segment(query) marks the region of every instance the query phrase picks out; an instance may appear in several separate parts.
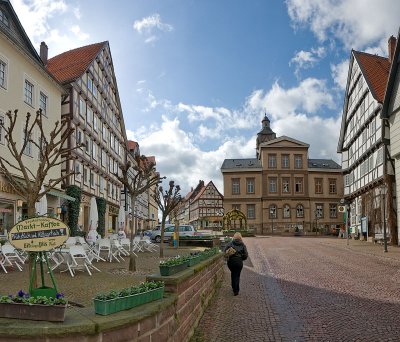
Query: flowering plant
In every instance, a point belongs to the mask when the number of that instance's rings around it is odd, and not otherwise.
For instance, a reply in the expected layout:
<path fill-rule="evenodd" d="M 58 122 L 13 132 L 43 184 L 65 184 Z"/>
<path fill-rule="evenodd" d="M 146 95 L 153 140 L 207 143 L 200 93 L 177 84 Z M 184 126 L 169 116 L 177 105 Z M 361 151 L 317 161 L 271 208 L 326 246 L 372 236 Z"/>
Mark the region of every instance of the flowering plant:
<path fill-rule="evenodd" d="M 94 299 L 98 300 L 102 300 L 102 301 L 114 299 L 122 297 L 126 297 L 132 295 L 143 293 L 153 290 L 164 287 L 164 282 L 160 281 L 145 281 L 147 282 L 142 282 L 141 284 L 120 290 L 112 290 L 108 292 L 99 294 L 98 293 Z"/>
<path fill-rule="evenodd" d="M 32 305 L 36 304 L 49 305 L 66 305 L 67 303 L 64 297 L 64 293 L 57 293 L 55 298 L 42 296 L 32 297 L 29 293 L 25 293 L 22 289 L 16 295 L 0 296 L 0 303 L 18 303 Z"/>

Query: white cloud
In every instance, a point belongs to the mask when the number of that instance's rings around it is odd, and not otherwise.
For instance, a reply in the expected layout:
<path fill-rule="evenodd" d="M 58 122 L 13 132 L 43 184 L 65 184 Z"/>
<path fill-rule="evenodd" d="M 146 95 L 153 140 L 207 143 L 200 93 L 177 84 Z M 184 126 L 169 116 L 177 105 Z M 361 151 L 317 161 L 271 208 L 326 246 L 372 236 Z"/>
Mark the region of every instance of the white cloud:
<path fill-rule="evenodd" d="M 193 136 L 185 130 L 180 127 L 180 121 L 176 118 L 170 120 L 163 116 L 161 127 L 143 128 L 133 131 L 127 131 L 128 139 L 134 140 L 139 142 L 141 153 L 149 156 L 152 155 L 156 156 L 157 169 L 162 176 L 166 176 L 170 180 L 175 180 L 175 183 L 180 185 L 182 189 L 182 195 L 184 195 L 189 191 L 191 187 L 195 187 L 200 179 L 206 182 L 212 180 L 220 192 L 223 192 L 223 183 L 220 168 L 224 159 L 229 158 L 244 158 L 255 157 L 255 136 L 248 141 L 241 137 L 232 137 L 231 141 L 227 141 L 221 144 L 217 149 L 205 152 L 200 149 L 195 145 Z"/>
<path fill-rule="evenodd" d="M 331 63 L 330 69 L 331 67 L 331 74 L 335 84 L 338 85 L 341 90 L 345 90 L 347 82 L 348 71 L 349 65 L 349 60 L 347 59 L 336 65 L 332 64 Z"/>
<path fill-rule="evenodd" d="M 302 50 L 296 53 L 296 54 L 291 60 L 288 65 L 294 65 L 295 67 L 295 73 L 298 77 L 300 69 L 307 69 L 311 68 L 321 59 L 325 57 L 326 53 L 326 51 L 324 47 L 321 47 L 317 48 L 312 48 L 311 51 L 306 51 Z"/>
<path fill-rule="evenodd" d="M 169 24 L 161 22 L 160 14 L 156 13 L 152 15 L 144 18 L 140 20 L 136 20 L 133 25 L 134 30 L 136 30 L 139 34 L 143 34 L 146 37 L 145 42 L 146 44 L 153 43 L 160 38 L 154 33 L 155 31 L 170 32 L 173 30 L 173 26 Z"/>
<path fill-rule="evenodd" d="M 61 34 L 55 27 L 58 24 L 50 25 L 51 18 L 58 17 L 72 13 L 75 19 L 80 19 L 80 13 L 79 8 L 68 7 L 65 0 L 12 0 L 12 4 L 18 17 L 34 46 L 38 48 L 41 41 L 45 41 L 49 47 L 49 55 L 53 55 L 67 50 L 76 46 L 76 39 L 81 41 L 89 39 L 89 34 L 82 32 L 78 25 L 71 25 L 69 32 L 66 28 Z"/>
<path fill-rule="evenodd" d="M 399 23 L 398 18 L 398 14 L 400 11 L 400 1 L 384 0 L 379 1 L 373 0 L 342 0 L 332 1 L 310 0 L 286 0 L 289 15 L 295 27 L 302 26 L 309 27 L 320 41 L 325 41 L 332 37 L 342 42 L 347 50 L 352 48 L 359 49 L 378 46 L 380 50 L 386 52 L 387 40 L 389 36 L 397 32 Z"/>

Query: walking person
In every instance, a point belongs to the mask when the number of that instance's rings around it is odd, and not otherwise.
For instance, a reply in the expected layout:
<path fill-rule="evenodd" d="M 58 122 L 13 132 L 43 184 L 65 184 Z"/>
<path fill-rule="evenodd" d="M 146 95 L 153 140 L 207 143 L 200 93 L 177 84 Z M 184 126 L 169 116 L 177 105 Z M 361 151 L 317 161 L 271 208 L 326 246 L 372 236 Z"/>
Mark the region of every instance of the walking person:
<path fill-rule="evenodd" d="M 239 294 L 240 287 L 239 289 L 240 277 L 241 271 L 243 267 L 243 260 L 246 260 L 248 256 L 247 248 L 243 242 L 242 235 L 238 232 L 236 232 L 233 237 L 233 240 L 226 245 L 225 250 L 225 254 L 228 258 L 227 265 L 231 272 L 231 285 L 235 297 Z"/>

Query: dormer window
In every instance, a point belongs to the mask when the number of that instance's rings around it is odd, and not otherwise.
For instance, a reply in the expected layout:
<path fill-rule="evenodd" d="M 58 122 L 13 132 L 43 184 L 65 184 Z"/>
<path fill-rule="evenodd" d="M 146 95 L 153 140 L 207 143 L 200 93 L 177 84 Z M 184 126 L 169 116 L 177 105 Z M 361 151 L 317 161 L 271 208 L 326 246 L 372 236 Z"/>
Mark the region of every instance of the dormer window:
<path fill-rule="evenodd" d="M 6 26 L 9 27 L 9 22 L 8 18 L 4 12 L 4 11 L 0 9 L 0 22 Z"/>

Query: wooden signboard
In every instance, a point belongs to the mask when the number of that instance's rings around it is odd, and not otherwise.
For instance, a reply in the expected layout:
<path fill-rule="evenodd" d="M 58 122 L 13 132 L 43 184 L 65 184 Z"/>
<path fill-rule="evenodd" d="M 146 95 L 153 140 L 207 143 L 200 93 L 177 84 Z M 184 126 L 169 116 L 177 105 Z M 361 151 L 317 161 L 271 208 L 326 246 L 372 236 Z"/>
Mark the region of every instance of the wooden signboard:
<path fill-rule="evenodd" d="M 57 219 L 46 217 L 36 217 L 19 222 L 11 228 L 8 234 L 9 242 L 16 248 L 31 252 L 39 252 L 48 251 L 63 245 L 68 238 L 70 234 L 68 226 L 63 222 Z"/>

